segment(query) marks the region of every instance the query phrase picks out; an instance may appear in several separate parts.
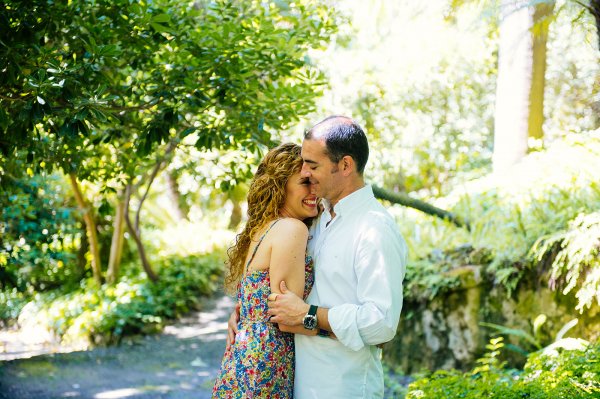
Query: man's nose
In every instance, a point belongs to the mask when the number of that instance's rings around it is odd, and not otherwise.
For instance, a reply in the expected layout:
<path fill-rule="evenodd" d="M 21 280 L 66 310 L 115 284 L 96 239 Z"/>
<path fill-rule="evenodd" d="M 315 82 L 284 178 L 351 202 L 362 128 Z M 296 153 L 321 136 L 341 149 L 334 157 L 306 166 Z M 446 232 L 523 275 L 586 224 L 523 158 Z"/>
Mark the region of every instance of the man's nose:
<path fill-rule="evenodd" d="M 303 163 L 301 170 L 301 177 L 305 177 L 307 178 L 311 177 L 310 169 L 306 163 Z"/>

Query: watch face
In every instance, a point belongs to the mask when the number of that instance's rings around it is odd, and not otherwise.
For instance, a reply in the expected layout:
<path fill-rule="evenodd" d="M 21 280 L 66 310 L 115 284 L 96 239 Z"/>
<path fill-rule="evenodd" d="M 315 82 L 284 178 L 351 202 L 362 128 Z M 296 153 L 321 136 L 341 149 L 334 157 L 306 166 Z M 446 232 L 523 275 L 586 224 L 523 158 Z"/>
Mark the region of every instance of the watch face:
<path fill-rule="evenodd" d="M 315 316 L 313 315 L 306 315 L 303 320 L 303 324 L 306 329 L 313 330 L 317 325 L 317 320 Z"/>

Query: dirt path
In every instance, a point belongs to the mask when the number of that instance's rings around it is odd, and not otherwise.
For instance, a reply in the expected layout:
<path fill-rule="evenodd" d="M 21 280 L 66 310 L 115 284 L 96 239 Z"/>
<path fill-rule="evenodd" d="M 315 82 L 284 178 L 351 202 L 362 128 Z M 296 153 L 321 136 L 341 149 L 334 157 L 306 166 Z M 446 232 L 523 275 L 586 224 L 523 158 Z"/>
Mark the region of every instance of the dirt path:
<path fill-rule="evenodd" d="M 8 333 L 0 334 L 0 368 L 0 399 L 33 399 L 78 398 L 92 399 L 143 398 L 195 399 L 210 398 L 212 386 L 218 370 L 225 345 L 227 319 L 234 303 L 228 297 L 218 297 L 205 302 L 205 311 L 192 314 L 173 325 L 166 327 L 161 335 L 143 337 L 114 347 L 67 353 L 51 353 L 61 349 L 55 345 L 38 343 L 28 347 Z"/>

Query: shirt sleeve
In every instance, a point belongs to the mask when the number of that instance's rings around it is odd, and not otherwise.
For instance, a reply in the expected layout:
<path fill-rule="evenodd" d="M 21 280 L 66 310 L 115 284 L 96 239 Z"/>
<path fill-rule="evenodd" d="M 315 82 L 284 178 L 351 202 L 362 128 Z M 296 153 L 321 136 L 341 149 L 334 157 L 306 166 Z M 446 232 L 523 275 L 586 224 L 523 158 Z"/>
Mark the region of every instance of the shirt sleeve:
<path fill-rule="evenodd" d="M 351 349 L 357 351 L 368 345 L 377 345 L 391 340 L 395 335 L 399 321 L 403 298 L 403 280 L 405 272 L 407 256 L 407 247 L 397 228 L 392 220 L 381 220 L 377 218 L 371 218 L 366 228 L 362 229 L 356 245 L 354 269 L 357 281 L 357 304 L 343 304 L 329 308 L 328 319 L 333 331 L 341 343 Z"/>

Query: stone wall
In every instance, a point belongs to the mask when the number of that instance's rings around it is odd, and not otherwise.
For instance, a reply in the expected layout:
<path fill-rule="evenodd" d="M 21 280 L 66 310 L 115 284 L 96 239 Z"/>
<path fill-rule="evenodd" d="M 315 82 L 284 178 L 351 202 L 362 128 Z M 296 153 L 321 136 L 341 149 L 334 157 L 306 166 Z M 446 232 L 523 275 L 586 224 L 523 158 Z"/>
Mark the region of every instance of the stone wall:
<path fill-rule="evenodd" d="M 406 299 L 403 307 L 401 319 L 396 337 L 384 347 L 384 357 L 387 362 L 398 366 L 407 374 L 426 368 L 430 370 L 454 368 L 464 370 L 471 369 L 475 361 L 485 353 L 485 346 L 495 331 L 478 323 L 486 322 L 523 330 L 531 334 L 533 330 L 533 320 L 542 313 L 548 317 L 540 330 L 539 341 L 544 345 L 552 343 L 558 331 L 567 323 L 577 317 L 578 323 L 565 335 L 593 341 L 600 337 L 600 307 L 595 306 L 581 314 L 575 311 L 576 299 L 548 289 L 547 284 L 522 282 L 509 298 L 503 287 L 495 287 L 482 279 L 482 266 L 463 266 L 452 271 L 461 281 L 460 287 L 440 295 L 428 302 L 416 302 Z M 520 366 L 526 358 L 505 348 L 503 355 L 513 366 Z M 505 337 L 505 341 L 530 350 L 535 348 L 522 339 L 511 336 Z"/>

